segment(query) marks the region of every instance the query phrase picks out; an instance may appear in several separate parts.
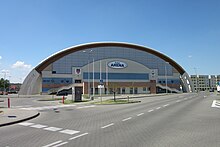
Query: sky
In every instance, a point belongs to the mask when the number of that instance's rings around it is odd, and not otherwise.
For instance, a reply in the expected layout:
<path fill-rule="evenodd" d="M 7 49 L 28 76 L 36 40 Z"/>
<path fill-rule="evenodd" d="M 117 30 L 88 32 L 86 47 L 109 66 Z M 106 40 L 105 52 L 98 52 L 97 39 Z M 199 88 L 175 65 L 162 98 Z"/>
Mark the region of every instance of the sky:
<path fill-rule="evenodd" d="M 205 74 L 220 75 L 219 57 L 220 55 L 220 0 L 0 0 L 0 77 L 8 79 L 12 82 L 22 82 L 28 73 L 43 60 L 49 56 L 65 48 L 85 43 L 109 41 L 126 42 L 137 44 L 152 48 L 170 57 L 183 67 L 189 74 Z"/>

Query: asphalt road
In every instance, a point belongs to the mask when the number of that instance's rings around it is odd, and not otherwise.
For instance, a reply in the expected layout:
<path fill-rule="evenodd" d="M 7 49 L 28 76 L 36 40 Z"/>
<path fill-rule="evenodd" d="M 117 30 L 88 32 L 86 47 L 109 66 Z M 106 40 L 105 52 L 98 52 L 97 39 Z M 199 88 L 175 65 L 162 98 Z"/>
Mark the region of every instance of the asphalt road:
<path fill-rule="evenodd" d="M 157 147 L 184 147 L 193 146 L 204 147 L 211 146 L 216 147 L 220 146 L 220 109 L 211 107 L 213 100 L 220 98 L 213 94 L 203 93 L 195 94 L 169 95 L 165 96 L 140 98 L 141 103 L 114 105 L 74 105 L 70 107 L 60 108 L 55 110 L 51 109 L 40 109 L 41 115 L 36 118 L 26 122 L 0 128 L 0 147 L 38 147 L 42 146 L 49 147 L 56 147 L 60 146 L 69 147 L 150 147 L 148 146 Z"/>

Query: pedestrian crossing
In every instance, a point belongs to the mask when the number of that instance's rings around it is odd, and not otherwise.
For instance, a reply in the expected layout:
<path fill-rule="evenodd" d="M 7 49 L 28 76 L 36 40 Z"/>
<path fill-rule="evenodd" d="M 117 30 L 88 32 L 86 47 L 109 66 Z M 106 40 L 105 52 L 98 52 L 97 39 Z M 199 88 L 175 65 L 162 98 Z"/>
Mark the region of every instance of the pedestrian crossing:
<path fill-rule="evenodd" d="M 77 105 L 56 105 L 54 106 L 49 106 L 35 107 L 30 107 L 20 108 L 18 109 L 25 110 L 46 110 L 55 109 L 62 108 L 73 107 Z M 91 108 L 95 107 L 95 105 L 90 105 L 86 106 L 82 106 L 76 107 L 76 109 L 80 109 Z"/>
<path fill-rule="evenodd" d="M 29 122 L 21 122 L 23 123 L 19 123 L 17 124 L 25 127 L 28 127 L 37 129 L 41 129 L 47 131 L 54 132 L 58 132 L 63 134 L 72 135 L 79 133 L 81 131 L 68 129 L 63 128 L 50 126 L 39 124 L 37 124 Z"/>
<path fill-rule="evenodd" d="M 26 110 L 44 110 L 55 109 L 59 108 L 72 107 L 77 105 L 56 105 L 54 106 L 47 106 L 37 107 L 33 107 L 21 108 L 19 109 Z"/>

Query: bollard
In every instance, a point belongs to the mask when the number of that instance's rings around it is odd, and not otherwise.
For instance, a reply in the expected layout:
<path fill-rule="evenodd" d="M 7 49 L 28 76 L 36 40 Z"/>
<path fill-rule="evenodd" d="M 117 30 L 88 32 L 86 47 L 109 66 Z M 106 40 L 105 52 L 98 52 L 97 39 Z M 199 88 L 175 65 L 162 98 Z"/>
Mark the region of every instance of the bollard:
<path fill-rule="evenodd" d="M 63 95 L 62 102 L 64 105 L 64 97 Z"/>
<path fill-rule="evenodd" d="M 10 108 L 10 98 L 8 98 L 8 108 Z"/>

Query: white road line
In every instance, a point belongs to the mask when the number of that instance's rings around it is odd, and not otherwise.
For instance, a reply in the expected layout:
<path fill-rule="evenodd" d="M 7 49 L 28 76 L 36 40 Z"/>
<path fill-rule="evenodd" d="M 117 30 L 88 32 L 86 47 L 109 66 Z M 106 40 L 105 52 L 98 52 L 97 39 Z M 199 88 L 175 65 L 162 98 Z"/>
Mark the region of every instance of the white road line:
<path fill-rule="evenodd" d="M 27 107 L 31 107 L 33 105 L 22 105 L 20 106 L 11 106 L 14 108 L 22 108 Z"/>
<path fill-rule="evenodd" d="M 17 123 L 20 125 L 25 126 L 29 126 L 34 124 L 35 123 L 24 122 L 22 123 Z"/>
<path fill-rule="evenodd" d="M 62 130 L 62 128 L 52 127 L 47 127 L 49 128 L 44 128 L 44 130 L 53 131 L 53 132 L 57 131 Z"/>
<path fill-rule="evenodd" d="M 126 121 L 132 119 L 132 117 L 129 117 L 124 119 L 121 121 Z"/>
<path fill-rule="evenodd" d="M 75 109 L 77 109 L 90 108 L 95 107 L 95 105 L 90 105 L 92 106 L 86 106 L 78 107 Z"/>
<path fill-rule="evenodd" d="M 184 100 L 187 100 L 189 98 L 184 98 Z"/>
<path fill-rule="evenodd" d="M 59 143 L 63 141 L 61 140 L 54 142 L 50 144 L 43 146 L 41 147 L 49 147 Z"/>
<path fill-rule="evenodd" d="M 48 126 L 37 124 L 35 125 L 33 125 L 29 127 L 36 128 L 44 128 Z"/>
<path fill-rule="evenodd" d="M 68 139 L 71 140 L 84 136 L 89 134 L 87 133 L 83 133 L 85 134 L 81 134 L 77 136 L 70 138 Z"/>
<path fill-rule="evenodd" d="M 114 123 L 110 123 L 112 124 L 109 124 L 105 126 L 101 127 L 103 129 L 111 126 L 115 124 Z"/>
<path fill-rule="evenodd" d="M 157 110 L 161 108 L 162 107 L 158 107 L 156 108 Z"/>
<path fill-rule="evenodd" d="M 153 109 L 152 109 L 147 112 L 153 112 L 155 110 Z"/>
<path fill-rule="evenodd" d="M 57 105 L 53 106 L 49 106 L 37 107 L 31 107 L 25 108 L 21 108 L 19 109 L 26 110 L 44 110 L 58 108 L 62 108 L 66 107 L 77 106 L 75 105 Z"/>
<path fill-rule="evenodd" d="M 139 113 L 141 114 L 137 114 L 137 116 L 140 116 L 144 114 L 145 113 Z"/>
<path fill-rule="evenodd" d="M 59 144 L 58 144 L 52 147 L 58 147 L 68 143 L 69 142 L 64 142 Z"/>
<path fill-rule="evenodd" d="M 212 106 L 210 107 L 216 107 L 215 102 L 216 104 L 216 100 L 213 100 Z"/>
<path fill-rule="evenodd" d="M 70 130 L 66 129 L 67 130 L 58 131 L 61 133 L 63 133 L 71 135 L 81 132 L 80 131 Z"/>
<path fill-rule="evenodd" d="M 165 107 L 169 106 L 169 104 L 165 104 L 165 105 L 162 106 Z"/>
<path fill-rule="evenodd" d="M 180 102 L 180 100 L 175 101 L 178 102 Z"/>

